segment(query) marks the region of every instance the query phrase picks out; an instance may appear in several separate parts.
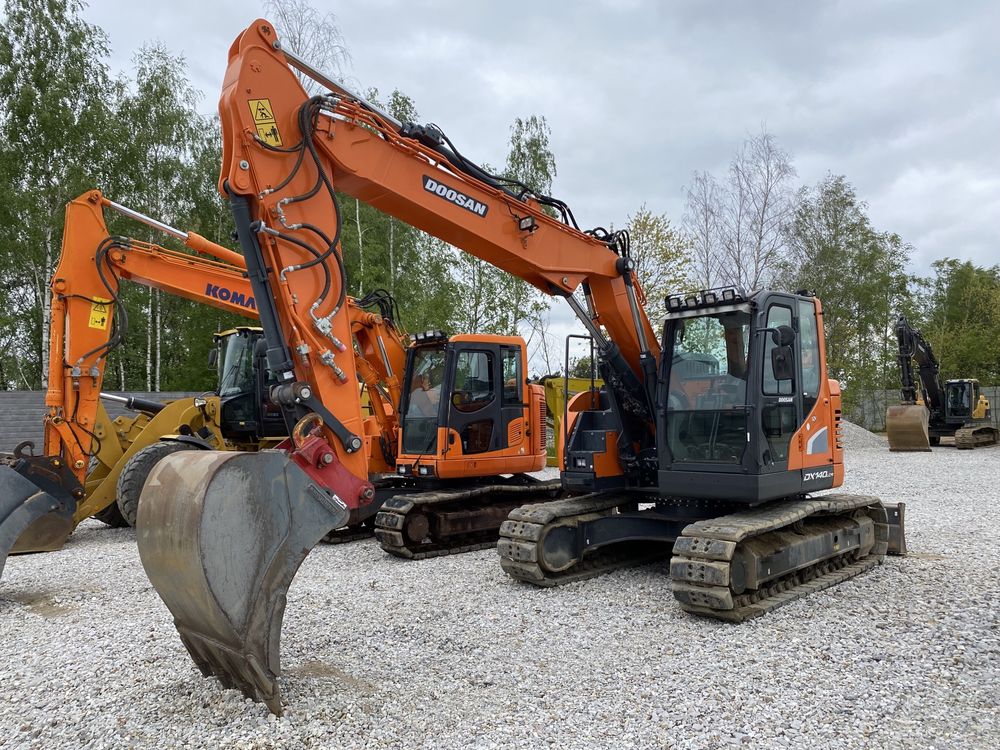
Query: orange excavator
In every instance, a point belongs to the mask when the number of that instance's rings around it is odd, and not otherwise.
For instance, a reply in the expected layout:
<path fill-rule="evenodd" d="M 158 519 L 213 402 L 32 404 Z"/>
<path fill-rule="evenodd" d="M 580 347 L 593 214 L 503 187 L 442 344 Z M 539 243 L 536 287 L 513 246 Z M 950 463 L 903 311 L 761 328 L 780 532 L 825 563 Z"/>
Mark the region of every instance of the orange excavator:
<path fill-rule="evenodd" d="M 54 277 L 50 357 L 52 375 L 46 396 L 45 445 L 40 456 L 29 443 L 0 458 L 0 574 L 8 554 L 57 550 L 80 522 L 115 505 L 130 508 L 129 523 L 151 465 L 174 450 L 205 450 L 224 447 L 251 452 L 290 434 L 280 412 L 267 402 L 269 388 L 277 384 L 265 361 L 265 346 L 258 329 L 237 329 L 224 336 L 226 353 L 218 395 L 162 409 L 174 432 L 167 444 L 136 440 L 113 456 L 113 428 L 99 402 L 108 352 L 123 339 L 128 322 L 119 299 L 120 281 L 126 280 L 254 318 L 258 308 L 242 256 L 193 233 L 180 231 L 112 201 L 94 189 L 67 205 L 63 247 Z M 438 498 L 446 488 L 452 493 L 535 498 L 550 496 L 552 487 L 524 475 L 544 466 L 544 433 L 527 427 L 544 420 L 544 401 L 533 387 L 512 382 L 505 387 L 530 398 L 515 416 L 509 405 L 505 413 L 507 433 L 485 436 L 480 425 L 477 461 L 439 469 L 420 430 L 433 434 L 438 414 L 423 406 L 462 399 L 473 412 L 482 393 L 440 388 L 444 362 L 456 359 L 460 383 L 500 382 L 504 375 L 518 376 L 526 370 L 526 346 L 521 338 L 418 333 L 411 344 L 395 323 L 399 316 L 392 297 L 379 289 L 360 299 L 345 298 L 349 356 L 339 373 L 335 362 L 330 368 L 340 383 L 354 377 L 354 388 L 338 390 L 336 397 L 361 407 L 359 381 L 368 393 L 360 431 L 375 501 L 357 507 L 327 541 L 345 541 L 369 535 L 381 502 L 401 492 Z M 109 233 L 104 218 L 106 208 L 178 238 L 203 255 L 193 255 Z M 401 446 L 408 461 L 396 463 L 400 450 L 399 403 L 407 403 L 408 441 Z M 399 379 L 405 375 L 415 386 L 403 396 Z M 162 404 L 139 404 L 152 412 Z M 497 522 L 487 540 L 495 542 Z M 476 530 L 463 527 L 465 538 Z"/>
<path fill-rule="evenodd" d="M 873 496 L 807 493 L 839 487 L 844 478 L 839 385 L 826 374 L 822 308 L 815 296 L 724 288 L 668 297 L 664 329 L 655 331 L 646 314 L 625 231 L 581 230 L 567 204 L 474 165 L 437 127 L 400 122 L 281 46 L 271 23 L 257 19 L 232 44 L 220 105 L 224 144 L 219 188 L 229 201 L 268 346 L 267 363 L 279 380 L 271 393 L 292 424 L 292 440 L 283 450 L 246 454 L 207 452 L 169 455 L 152 471 L 138 509 L 139 553 L 150 580 L 172 614 L 184 645 L 202 671 L 281 712 L 279 646 L 286 591 L 303 559 L 324 534 L 374 500 L 358 400 L 342 396 L 358 388 L 342 342 L 351 335 L 339 242 L 342 223 L 337 193 L 356 197 L 566 301 L 594 342 L 605 387 L 574 396 L 563 419 L 561 483 L 570 496 L 513 509 L 504 523 L 499 549 L 504 569 L 519 579 L 550 585 L 672 553 L 670 572 L 679 606 L 698 615 L 741 621 L 877 566 L 902 530 L 886 506 Z M 402 397 L 400 468 L 442 474 L 458 459 L 465 470 L 476 467 L 497 433 L 511 437 L 536 426 L 523 423 L 525 388 L 497 370 L 503 346 L 489 359 L 445 355 L 441 383 L 456 386 L 448 403 L 437 401 L 438 422 L 423 423 L 423 398 L 409 389 L 417 363 L 410 361 Z M 426 507 L 401 503 L 380 519 L 383 541 L 394 532 L 404 538 L 412 512 L 425 514 L 413 532 L 432 526 Z M 462 523 L 477 524 L 493 500 L 468 496 L 457 507 Z M 296 69 L 319 83 L 326 93 L 310 97 L 296 79 Z"/>
<path fill-rule="evenodd" d="M 111 491 L 96 492 L 87 478 L 91 457 L 101 453 L 103 443 L 113 443 L 100 401 L 106 355 L 124 336 L 128 321 L 118 295 L 120 281 L 125 279 L 252 318 L 256 311 L 240 255 L 195 233 L 179 231 L 105 198 L 99 191 L 90 191 L 67 205 L 62 251 L 51 283 L 50 374 L 45 403 L 49 410 L 44 422 L 44 447 L 42 455 L 34 455 L 31 443 L 18 446 L 12 454 L 0 456 L 0 574 L 9 553 L 58 550 L 78 523 L 114 503 L 114 476 L 101 477 L 111 485 Z M 174 236 L 202 256 L 183 253 L 141 241 L 109 234 L 104 219 L 104 209 L 113 210 Z"/>

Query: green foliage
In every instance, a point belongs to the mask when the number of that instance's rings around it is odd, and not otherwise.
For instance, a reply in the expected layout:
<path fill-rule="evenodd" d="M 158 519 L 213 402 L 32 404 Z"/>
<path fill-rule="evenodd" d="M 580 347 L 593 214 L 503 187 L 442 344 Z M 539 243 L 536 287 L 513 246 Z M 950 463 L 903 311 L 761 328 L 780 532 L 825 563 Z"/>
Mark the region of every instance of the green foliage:
<path fill-rule="evenodd" d="M 107 52 L 107 36 L 80 18 L 81 2 L 69 0 L 40 3 L 29 0 L 8 0 L 3 8 L 7 20 L 0 42 L 0 173 L 7 188 L 0 209 L 0 226 L 5 234 L 0 253 L 0 306 L 4 311 L 3 350 L 0 354 L 3 387 L 39 387 L 43 382 L 47 352 L 48 283 L 58 251 L 65 203 L 107 174 L 102 163 L 102 135 L 113 122 L 106 96 L 114 87 L 103 59 Z"/>
<path fill-rule="evenodd" d="M 627 227 L 631 241 L 631 251 L 637 275 L 646 297 L 645 309 L 655 328 L 659 329 L 665 316 L 664 299 L 668 294 L 686 290 L 689 284 L 689 273 L 691 265 L 691 241 L 686 234 L 674 228 L 666 214 L 655 214 L 644 204 L 628 218 Z"/>
<path fill-rule="evenodd" d="M 576 378 L 592 378 L 590 377 L 600 378 L 600 374 L 593 365 L 593 361 L 590 355 L 584 355 L 570 361 L 570 367 L 569 376 Z"/>
<path fill-rule="evenodd" d="M 184 59 L 171 55 L 164 47 L 155 45 L 142 48 L 136 55 L 136 75 L 115 104 L 117 119 L 122 129 L 121 145 L 106 155 L 116 166 L 113 195 L 121 202 L 178 228 L 201 233 L 223 244 L 230 243 L 231 221 L 215 186 L 220 156 L 218 123 L 199 114 L 196 107 L 201 95 L 190 86 Z M 210 334 L 246 320 L 175 296 L 128 284 L 121 291 L 129 312 L 130 331 L 126 345 L 109 356 L 109 366 L 128 387 L 154 390 L 213 389 L 215 375 L 203 366 L 212 343 Z M 161 233 L 116 219 L 109 228 L 149 242 L 180 248 Z"/>
<path fill-rule="evenodd" d="M 1000 266 L 984 268 L 967 261 L 945 258 L 933 263 L 934 276 L 926 281 L 930 291 L 923 326 L 923 333 L 931 343 L 941 366 L 942 378 L 977 378 L 984 384 L 1000 383 Z"/>
<path fill-rule="evenodd" d="M 549 300 L 523 280 L 482 261 L 468 253 L 460 253 L 455 263 L 456 282 L 462 293 L 455 310 L 455 327 L 458 331 L 473 333 L 479 332 L 503 335 L 517 335 L 524 324 L 537 323 L 549 305 Z M 518 182 L 530 188 L 530 194 L 545 195 L 550 194 L 556 171 L 555 158 L 549 147 L 550 129 L 544 117 L 533 115 L 525 119 L 516 118 L 511 127 L 508 156 L 501 177 Z"/>
<path fill-rule="evenodd" d="M 823 305 L 828 370 L 831 377 L 839 379 L 844 387 L 845 408 L 852 409 L 878 389 L 895 387 L 897 383 L 896 357 L 897 351 L 892 328 L 899 313 L 913 315 L 915 304 L 911 277 L 905 272 L 911 250 L 896 234 L 875 231 L 869 219 L 866 204 L 858 199 L 852 185 L 842 175 L 823 178 L 815 188 L 802 191 L 787 235 L 791 253 L 783 268 L 783 285 L 790 289 L 809 289 L 816 293 Z"/>

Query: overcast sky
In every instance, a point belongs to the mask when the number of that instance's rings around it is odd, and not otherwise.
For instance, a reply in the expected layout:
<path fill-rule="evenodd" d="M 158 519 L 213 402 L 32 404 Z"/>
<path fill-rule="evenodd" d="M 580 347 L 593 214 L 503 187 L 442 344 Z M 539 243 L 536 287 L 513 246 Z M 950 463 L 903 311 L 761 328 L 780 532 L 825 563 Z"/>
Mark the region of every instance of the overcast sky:
<path fill-rule="evenodd" d="M 642 203 L 678 222 L 683 211 L 684 189 L 694 169 L 722 174 L 743 139 L 765 125 L 792 158 L 801 184 L 813 184 L 828 172 L 846 175 L 869 206 L 875 228 L 899 233 L 914 249 L 913 270 L 926 273 L 932 260 L 948 255 L 991 265 L 1000 261 L 1000 3 L 982 2 L 653 2 L 610 0 L 562 2 L 370 0 L 352 3 L 314 1 L 315 7 L 334 11 L 352 59 L 349 71 L 356 86 L 403 91 L 415 101 L 422 119 L 439 124 L 468 158 L 502 165 L 511 121 L 517 116 L 544 115 L 550 124 L 558 172 L 553 192 L 572 206 L 582 226 L 621 224 Z M 128 3 L 93 0 L 84 16 L 110 34 L 113 70 L 130 70 L 132 53 L 144 42 L 158 40 L 187 59 L 193 84 L 205 94 L 201 109 L 214 112 L 230 43 L 261 11 L 258 3 L 245 0 L 132 0 Z"/>

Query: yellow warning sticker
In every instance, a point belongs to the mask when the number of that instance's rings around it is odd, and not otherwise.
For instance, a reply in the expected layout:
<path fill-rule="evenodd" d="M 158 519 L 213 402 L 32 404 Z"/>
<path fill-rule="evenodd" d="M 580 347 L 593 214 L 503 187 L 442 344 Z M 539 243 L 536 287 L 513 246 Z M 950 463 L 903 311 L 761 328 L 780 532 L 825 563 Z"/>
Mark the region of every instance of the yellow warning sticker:
<path fill-rule="evenodd" d="M 260 138 L 270 145 L 275 146 L 281 146 L 282 142 L 279 131 L 278 131 L 275 123 L 269 123 L 267 124 L 257 124 L 257 131 Z"/>
<path fill-rule="evenodd" d="M 268 122 L 274 122 L 274 118 L 269 99 L 254 99 L 249 101 L 250 108 L 254 121 L 259 123 Z"/>
<path fill-rule="evenodd" d="M 282 140 L 278 130 L 269 99 L 252 99 L 248 101 L 249 106 L 259 137 L 268 144 L 274 146 L 282 146 Z"/>
<path fill-rule="evenodd" d="M 110 308 L 108 304 L 109 300 L 97 297 L 92 303 L 89 319 L 89 327 L 97 329 L 106 330 L 109 326 L 111 317 Z"/>

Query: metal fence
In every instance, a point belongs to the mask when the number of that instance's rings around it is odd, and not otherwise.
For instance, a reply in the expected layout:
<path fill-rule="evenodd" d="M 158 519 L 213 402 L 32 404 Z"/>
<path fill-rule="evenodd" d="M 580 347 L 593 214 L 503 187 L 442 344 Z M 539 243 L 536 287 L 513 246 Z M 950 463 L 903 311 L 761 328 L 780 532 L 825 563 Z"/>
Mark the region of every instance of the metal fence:
<path fill-rule="evenodd" d="M 867 392 L 858 399 L 859 403 L 851 409 L 845 410 L 845 415 L 847 419 L 869 430 L 880 432 L 885 430 L 885 414 L 887 406 L 900 403 L 900 393 L 898 389 L 888 390 Z M 980 389 L 991 403 L 991 414 L 995 425 L 1000 429 L 1000 386 L 985 386 Z"/>

